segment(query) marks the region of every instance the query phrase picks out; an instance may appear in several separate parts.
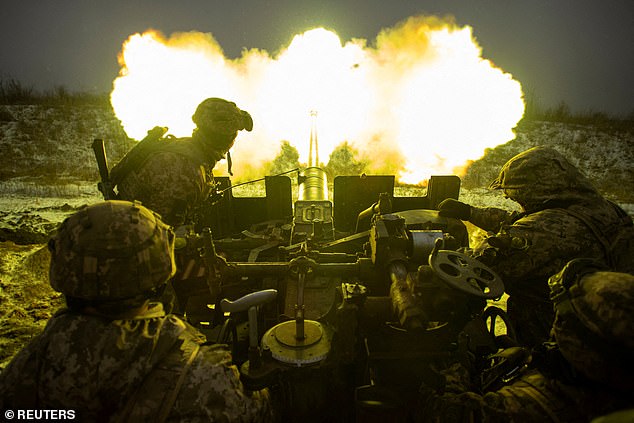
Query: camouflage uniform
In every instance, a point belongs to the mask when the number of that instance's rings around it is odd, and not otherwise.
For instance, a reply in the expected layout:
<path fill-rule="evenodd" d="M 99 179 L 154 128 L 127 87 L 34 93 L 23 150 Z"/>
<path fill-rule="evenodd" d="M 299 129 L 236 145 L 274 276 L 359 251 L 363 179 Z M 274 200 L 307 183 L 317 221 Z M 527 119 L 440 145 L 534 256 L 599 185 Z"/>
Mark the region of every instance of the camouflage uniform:
<path fill-rule="evenodd" d="M 195 137 L 182 139 L 161 141 L 165 145 L 150 155 L 140 167 L 127 174 L 117 185 L 119 198 L 127 200 L 137 200 L 159 214 L 165 222 L 173 226 L 179 226 L 186 223 L 191 216 L 194 208 L 208 197 L 212 181 L 211 172 L 217 161 L 225 155 L 219 151 L 205 151 L 199 147 Z M 174 143 L 183 143 L 182 151 L 168 151 L 173 148 Z"/>
<path fill-rule="evenodd" d="M 587 422 L 592 418 L 634 406 L 634 366 L 631 359 L 634 347 L 634 276 L 623 273 L 595 271 L 588 273 L 577 272 L 575 281 L 557 285 L 560 280 L 569 276 L 556 275 L 552 279 L 557 312 L 553 332 L 557 344 L 546 344 L 536 352 L 528 369 L 510 384 L 495 391 L 481 394 L 471 390 L 471 379 L 462 366 L 456 365 L 444 373 L 449 383 L 444 392 L 438 392 L 425 386 L 421 389 L 420 407 L 417 414 L 418 421 L 466 422 L 474 421 L 487 422 Z"/>
<path fill-rule="evenodd" d="M 460 215 L 441 210 L 448 205 L 455 207 L 457 202 L 453 200 L 439 206 L 442 215 L 462 218 L 489 232 L 490 236 L 475 245 L 471 254 L 488 265 L 502 277 L 508 295 L 507 310 L 522 345 L 533 346 L 547 340 L 554 315 L 548 296 L 547 278 L 557 272 L 570 260 L 577 257 L 588 257 L 601 259 L 618 271 L 633 271 L 634 256 L 622 260 L 620 264 L 611 263 L 611 249 L 617 238 L 634 245 L 634 229 L 631 218 L 617 206 L 602 197 L 584 176 L 559 153 L 553 149 L 542 147 L 534 147 L 512 158 L 503 167 L 498 178 L 490 186 L 494 189 L 504 189 L 506 195 L 520 204 L 525 211 L 510 213 L 502 209 L 467 206 L 469 211 Z"/>
<path fill-rule="evenodd" d="M 53 317 L 43 332 L 19 353 L 0 376 L 0 409 L 73 409 L 80 421 L 266 421 L 271 417 L 267 391 L 248 393 L 241 384 L 238 372 L 226 347 L 221 345 L 205 345 L 204 336 L 176 316 L 165 314 L 161 304 L 149 302 L 149 298 L 160 295 L 168 279 L 174 275 L 174 233 L 155 213 L 137 203 L 113 200 L 86 207 L 65 220 L 49 243 L 51 255 L 50 278 L 51 286 L 64 294 L 69 308 Z"/>
<path fill-rule="evenodd" d="M 146 143 L 143 148 L 142 157 L 132 159 L 125 157 L 112 170 L 113 184 L 117 185 L 118 197 L 123 200 L 136 200 L 161 215 L 164 221 L 173 226 L 179 226 L 189 222 L 194 208 L 207 198 L 210 190 L 211 172 L 217 161 L 224 157 L 234 143 L 238 131 L 244 129 L 251 131 L 253 124 L 250 114 L 236 107 L 235 103 L 216 98 L 209 98 L 201 103 L 192 117 L 197 126 L 190 138 L 143 141 L 127 154 L 132 156 L 139 152 L 142 143 Z"/>
<path fill-rule="evenodd" d="M 425 422 L 525 422 L 588 422 L 592 416 L 597 416 L 632 405 L 632 399 L 627 394 L 584 382 L 565 383 L 548 376 L 536 369 L 527 371 L 510 385 L 493 392 L 482 394 L 474 392 L 451 392 L 439 393 L 427 388 L 422 388 L 417 420 Z"/>
<path fill-rule="evenodd" d="M 74 409 L 79 421 L 160 421 L 160 417 L 165 417 L 170 421 L 195 421 L 242 422 L 265 421 L 271 419 L 267 391 L 248 393 L 242 387 L 237 369 L 231 362 L 231 356 L 225 345 L 203 345 L 204 337 L 195 329 L 175 316 L 165 314 L 158 302 L 147 313 L 131 319 L 109 321 L 103 318 L 66 311 L 52 318 L 43 332 L 18 354 L 0 376 L 0 409 Z M 162 409 L 175 391 L 176 395 L 171 408 Z"/>

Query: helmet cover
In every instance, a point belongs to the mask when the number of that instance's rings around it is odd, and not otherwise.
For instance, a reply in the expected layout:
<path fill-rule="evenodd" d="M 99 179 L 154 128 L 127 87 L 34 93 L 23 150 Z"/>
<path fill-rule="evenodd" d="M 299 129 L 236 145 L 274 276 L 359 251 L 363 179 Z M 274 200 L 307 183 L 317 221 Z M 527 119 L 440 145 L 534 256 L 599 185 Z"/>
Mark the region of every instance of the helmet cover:
<path fill-rule="evenodd" d="M 171 227 L 163 223 L 158 215 L 136 202 L 111 200 L 86 207 L 65 219 L 58 229 L 57 233 L 49 242 L 51 257 L 49 276 L 51 286 L 56 290 L 72 297 L 88 300 L 113 300 L 130 298 L 162 286 L 174 275 L 176 269 L 174 259 L 174 234 Z"/>

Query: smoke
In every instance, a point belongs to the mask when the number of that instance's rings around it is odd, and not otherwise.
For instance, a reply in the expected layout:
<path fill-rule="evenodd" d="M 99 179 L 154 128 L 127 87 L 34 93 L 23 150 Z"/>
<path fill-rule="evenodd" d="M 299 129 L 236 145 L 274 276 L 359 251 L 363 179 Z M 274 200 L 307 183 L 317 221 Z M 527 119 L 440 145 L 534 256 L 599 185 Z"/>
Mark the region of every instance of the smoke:
<path fill-rule="evenodd" d="M 508 141 L 514 137 L 513 130 L 525 111 L 520 83 L 484 58 L 469 26 L 459 27 L 451 17 L 443 18 L 417 16 L 380 31 L 373 43 L 356 38 L 343 43 L 334 32 L 319 27 L 297 35 L 275 55 L 259 49 L 244 50 L 238 59 L 228 59 L 212 35 L 198 32 L 178 33 L 166 38 L 155 31 L 132 35 L 124 44 L 120 55 L 121 73 L 113 84 L 111 99 L 114 110 L 129 136 L 140 140 L 155 125 L 167 126 L 175 136 L 189 136 L 194 127 L 190 117 L 198 103 L 207 97 L 222 97 L 234 101 L 254 117 L 254 130 L 248 133 L 241 132 L 232 151 L 236 176 L 243 170 L 263 174 L 265 165 L 278 155 L 281 141 L 287 141 L 299 151 L 301 162 L 306 162 L 308 154 L 311 110 L 318 111 L 319 155 L 325 159 L 338 146 L 345 142 L 355 149 L 370 172 L 396 174 L 402 182 L 417 183 L 435 174 L 451 173 L 483 155 L 485 149 Z"/>

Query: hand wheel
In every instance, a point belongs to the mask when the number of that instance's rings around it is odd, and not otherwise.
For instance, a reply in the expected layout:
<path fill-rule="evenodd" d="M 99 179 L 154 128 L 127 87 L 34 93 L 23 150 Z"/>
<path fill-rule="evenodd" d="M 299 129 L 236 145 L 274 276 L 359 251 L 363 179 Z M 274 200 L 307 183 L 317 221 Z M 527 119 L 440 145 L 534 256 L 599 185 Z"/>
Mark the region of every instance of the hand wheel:
<path fill-rule="evenodd" d="M 433 250 L 429 257 L 429 265 L 440 278 L 451 287 L 468 294 L 487 299 L 496 299 L 502 296 L 504 292 L 504 285 L 502 280 L 492 269 L 475 259 L 457 251 L 447 250 Z"/>

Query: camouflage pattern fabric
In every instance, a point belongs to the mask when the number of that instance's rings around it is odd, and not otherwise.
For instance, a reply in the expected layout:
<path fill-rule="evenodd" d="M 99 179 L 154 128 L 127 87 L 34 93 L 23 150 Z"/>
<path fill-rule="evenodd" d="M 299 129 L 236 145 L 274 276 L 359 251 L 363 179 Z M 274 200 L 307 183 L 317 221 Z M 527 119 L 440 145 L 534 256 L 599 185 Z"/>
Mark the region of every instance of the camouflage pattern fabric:
<path fill-rule="evenodd" d="M 162 406 L 167 403 L 181 376 L 182 381 L 172 408 L 167 410 L 169 421 L 253 422 L 271 420 L 271 414 L 267 391 L 247 392 L 240 383 L 238 369 L 232 364 L 229 351 L 222 345 L 203 345 L 204 337 L 192 327 L 175 316 L 164 314 L 161 304 L 152 304 L 148 312 L 133 319 L 109 321 L 99 317 L 68 312 L 61 313 L 51 319 L 43 332 L 18 354 L 0 376 L 0 409 L 74 409 L 79 421 L 158 421 Z M 183 373 L 187 360 L 193 360 L 189 368 Z"/>
<path fill-rule="evenodd" d="M 564 422 L 569 423 L 589 421 L 592 417 L 606 414 L 632 404 L 632 393 L 613 391 L 598 385 L 579 383 L 568 385 L 553 378 L 548 378 L 535 368 L 526 372 L 511 384 L 496 391 L 483 394 L 471 392 L 466 388 L 460 391 L 453 385 L 453 391 L 437 392 L 427 387 L 422 387 L 419 406 L 416 412 L 416 420 L 420 422 L 521 422 Z"/>
<path fill-rule="evenodd" d="M 175 227 L 188 223 L 195 207 L 208 197 L 212 180 L 211 172 L 216 162 L 223 157 L 224 152 L 204 147 L 198 137 L 194 137 L 171 142 L 167 141 L 147 158 L 138 169 L 132 170 L 117 185 L 119 198 L 125 200 L 136 200 L 160 215 L 165 223 Z"/>
<path fill-rule="evenodd" d="M 473 247 L 472 255 L 491 267 L 502 277 L 509 299 L 507 305 L 509 316 L 515 326 L 520 343 L 527 346 L 534 346 L 548 339 L 554 315 L 549 297 L 548 278 L 561 270 L 569 260 L 579 257 L 597 258 L 609 265 L 611 254 L 607 251 L 618 237 L 625 242 L 634 242 L 634 231 L 631 219 L 615 205 L 600 196 L 587 179 L 558 152 L 550 148 L 535 147 L 514 157 L 505 164 L 498 178 L 491 186 L 495 188 L 504 189 L 507 195 L 522 205 L 523 213 L 510 213 L 500 209 L 471 207 L 470 222 L 492 234 Z M 633 258 L 620 261 L 634 263 Z"/>
<path fill-rule="evenodd" d="M 561 195 L 570 195 L 576 193 L 594 193 L 595 189 L 587 178 L 558 151 L 549 147 L 537 146 L 518 154 L 506 162 L 501 169 L 497 178 L 489 185 L 489 189 L 514 189 L 526 191 L 533 201 L 545 201 Z"/>
<path fill-rule="evenodd" d="M 504 281 L 506 291 L 510 298 L 507 306 L 508 314 L 515 326 L 522 344 L 532 346 L 547 340 L 554 315 L 549 299 L 548 278 L 562 269 L 567 262 L 578 257 L 586 257 L 606 260 L 604 249 L 593 233 L 584 222 L 559 208 L 547 209 L 524 215 L 512 215 L 501 210 L 492 213 L 490 209 L 481 209 L 473 207 L 470 221 L 483 229 L 500 229 L 497 233 L 486 238 L 478 245 L 474 246 L 472 254 L 496 271 Z M 602 200 L 596 203 L 584 205 L 586 214 L 600 216 L 604 228 L 618 224 L 619 219 L 608 201 Z M 502 221 L 498 220 L 505 215 Z"/>
<path fill-rule="evenodd" d="M 446 382 L 443 391 L 435 390 L 425 385 L 421 388 L 420 404 L 416 412 L 417 420 L 427 422 L 587 422 L 593 418 L 631 407 L 634 402 L 634 366 L 632 362 L 634 347 L 634 276 L 626 273 L 597 271 L 582 275 L 570 285 L 560 278 L 567 278 L 566 269 L 584 270 L 581 266 L 571 266 L 583 262 L 577 259 L 567 265 L 562 272 L 552 277 L 549 283 L 553 287 L 556 315 L 552 330 L 557 343 L 544 343 L 534 350 L 532 359 L 516 380 L 495 390 L 481 394 L 475 391 L 468 369 L 457 363 L 440 372 Z"/>
<path fill-rule="evenodd" d="M 49 278 L 53 289 L 72 297 L 90 300 L 103 299 L 113 300 L 130 298 L 165 284 L 176 270 L 173 254 L 174 242 L 174 234 L 171 228 L 163 223 L 154 213 L 137 203 L 115 200 L 111 200 L 86 207 L 65 219 L 48 245 L 51 255 Z"/>
<path fill-rule="evenodd" d="M 624 273 L 599 271 L 584 276 L 573 284 L 567 291 L 553 297 L 557 314 L 553 326 L 553 334 L 564 357 L 579 372 L 591 380 L 611 386 L 615 386 L 623 390 L 634 391 L 634 363 L 631 356 L 634 350 L 634 275 Z"/>
<path fill-rule="evenodd" d="M 253 127 L 253 121 L 249 113 L 238 108 L 235 103 L 219 98 L 208 98 L 199 104 L 191 119 L 197 127 L 206 131 L 216 133 L 235 138 L 237 131 L 242 130 L 252 131 Z"/>
<path fill-rule="evenodd" d="M 195 208 L 208 197 L 211 179 L 211 172 L 217 161 L 224 157 L 235 142 L 238 131 L 243 130 L 252 131 L 254 121 L 249 113 L 238 108 L 235 103 L 219 98 L 207 98 L 198 105 L 191 119 L 196 125 L 191 138 L 175 139 L 152 139 L 147 143 L 141 142 L 143 147 L 125 156 L 120 163 L 126 162 L 126 157 L 134 157 L 132 161 L 134 169 L 130 169 L 130 165 L 117 166 L 113 167 L 113 177 L 117 187 L 119 199 L 140 201 L 147 207 L 161 215 L 164 222 L 174 227 L 189 223 Z M 152 131 L 165 130 L 157 127 L 147 133 L 150 138 Z M 139 153 L 144 157 L 137 161 Z"/>

